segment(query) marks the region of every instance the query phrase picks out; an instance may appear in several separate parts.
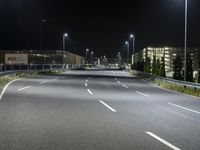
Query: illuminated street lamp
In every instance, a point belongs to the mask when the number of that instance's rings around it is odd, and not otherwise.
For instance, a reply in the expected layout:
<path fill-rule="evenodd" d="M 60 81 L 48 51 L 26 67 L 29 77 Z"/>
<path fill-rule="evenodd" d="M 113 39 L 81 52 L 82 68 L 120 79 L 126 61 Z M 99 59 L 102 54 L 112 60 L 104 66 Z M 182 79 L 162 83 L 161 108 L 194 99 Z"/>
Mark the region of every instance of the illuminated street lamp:
<path fill-rule="evenodd" d="M 132 63 L 134 67 L 135 55 L 135 36 L 132 34 L 130 34 L 130 38 L 131 38 L 133 43 L 131 44 L 133 44 L 132 57 Z"/>
<path fill-rule="evenodd" d="M 63 58 L 63 65 L 64 63 L 64 55 L 66 43 L 64 42 L 67 40 L 65 40 L 68 36 L 67 32 L 66 34 L 65 32 L 63 35 L 63 54 L 62 52 Z"/>
<path fill-rule="evenodd" d="M 87 54 L 89 51 L 89 49 L 86 49 L 86 55 L 85 64 L 87 64 Z"/>
<path fill-rule="evenodd" d="M 125 43 L 127 47 L 127 63 L 129 63 L 129 42 L 127 40 Z"/>

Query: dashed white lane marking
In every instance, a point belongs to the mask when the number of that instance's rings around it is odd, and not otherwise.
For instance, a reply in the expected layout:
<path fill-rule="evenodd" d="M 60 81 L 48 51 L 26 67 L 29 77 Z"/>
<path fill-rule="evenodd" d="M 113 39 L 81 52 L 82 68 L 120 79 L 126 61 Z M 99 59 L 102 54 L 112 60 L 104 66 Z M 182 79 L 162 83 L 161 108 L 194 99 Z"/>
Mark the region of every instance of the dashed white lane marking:
<path fill-rule="evenodd" d="M 169 147 L 174 150 L 182 150 L 177 147 L 168 142 L 161 138 L 151 132 L 146 132 L 146 134 L 147 134 L 159 141 Z"/>
<path fill-rule="evenodd" d="M 136 91 L 136 93 L 137 93 L 144 96 L 149 97 L 149 95 Z"/>
<path fill-rule="evenodd" d="M 5 92 L 9 85 L 16 81 L 21 80 L 21 78 L 19 79 L 17 79 L 10 82 L 4 87 L 0 95 L 0 101 L 2 99 Z"/>
<path fill-rule="evenodd" d="M 198 111 L 193 110 L 182 106 L 171 103 L 168 103 L 168 104 L 182 109 L 195 113 L 200 114 L 200 112 Z"/>
<path fill-rule="evenodd" d="M 39 84 L 43 84 L 49 81 L 42 81 L 44 82 L 40 82 Z"/>
<path fill-rule="evenodd" d="M 118 112 L 110 106 L 104 102 L 100 100 L 99 102 L 105 106 L 106 107 L 113 112 Z"/>
<path fill-rule="evenodd" d="M 86 88 L 87 87 L 87 83 L 85 83 Z"/>
<path fill-rule="evenodd" d="M 88 82 L 88 80 L 85 81 Z"/>
<path fill-rule="evenodd" d="M 128 89 L 128 86 L 127 86 L 123 84 L 122 86 Z"/>
<path fill-rule="evenodd" d="M 32 86 L 27 86 L 22 88 L 21 88 L 16 91 L 20 91 L 30 88 Z"/>
<path fill-rule="evenodd" d="M 88 93 L 92 95 L 93 95 L 93 94 L 90 89 L 87 89 Z"/>
<path fill-rule="evenodd" d="M 118 81 L 116 82 L 119 84 L 122 82 Z"/>
<path fill-rule="evenodd" d="M 119 79 L 115 78 L 116 81 Z"/>

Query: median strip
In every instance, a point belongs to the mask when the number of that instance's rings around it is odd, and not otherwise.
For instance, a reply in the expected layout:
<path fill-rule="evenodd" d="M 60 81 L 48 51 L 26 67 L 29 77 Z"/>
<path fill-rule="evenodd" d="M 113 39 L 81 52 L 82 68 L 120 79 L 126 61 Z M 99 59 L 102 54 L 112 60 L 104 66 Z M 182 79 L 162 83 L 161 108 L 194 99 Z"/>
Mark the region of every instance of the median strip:
<path fill-rule="evenodd" d="M 170 105 L 183 109 L 197 114 L 200 114 L 200 112 L 194 110 L 181 106 L 171 103 L 167 103 Z"/>
<path fill-rule="evenodd" d="M 118 112 L 110 106 L 104 102 L 100 100 L 99 102 L 105 106 L 106 107 L 113 112 Z"/>
<path fill-rule="evenodd" d="M 32 86 L 27 86 L 22 88 L 21 88 L 16 91 L 20 91 L 30 88 Z"/>
<path fill-rule="evenodd" d="M 151 132 L 146 132 L 146 134 L 147 134 L 159 141 L 169 147 L 174 150 L 182 150 L 177 147 L 168 142 L 161 138 Z"/>

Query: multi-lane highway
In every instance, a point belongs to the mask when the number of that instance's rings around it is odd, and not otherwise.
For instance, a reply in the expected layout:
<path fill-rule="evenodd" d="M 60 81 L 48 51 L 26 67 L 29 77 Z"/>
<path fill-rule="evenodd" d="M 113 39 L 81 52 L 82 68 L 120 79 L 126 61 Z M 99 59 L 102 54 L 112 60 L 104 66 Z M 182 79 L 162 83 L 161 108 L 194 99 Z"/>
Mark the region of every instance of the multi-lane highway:
<path fill-rule="evenodd" d="M 0 101 L 0 149 L 3 150 L 171 150 L 200 150 L 200 99 L 193 97 L 161 89 L 150 84 L 140 79 L 134 77 L 123 71 L 108 71 L 98 70 L 96 71 L 72 71 L 57 75 L 30 78 L 18 80 L 9 85 Z"/>

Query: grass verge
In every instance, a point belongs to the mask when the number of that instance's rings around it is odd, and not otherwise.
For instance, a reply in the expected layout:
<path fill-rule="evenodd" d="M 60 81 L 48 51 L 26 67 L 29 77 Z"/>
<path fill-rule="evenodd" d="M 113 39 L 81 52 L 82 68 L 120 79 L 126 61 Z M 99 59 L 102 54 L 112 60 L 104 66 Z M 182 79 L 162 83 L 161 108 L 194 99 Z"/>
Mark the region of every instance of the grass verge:
<path fill-rule="evenodd" d="M 200 89 L 195 87 L 186 86 L 172 82 L 159 79 L 155 78 L 149 78 L 145 77 L 141 74 L 136 74 L 131 71 L 127 71 L 132 74 L 133 74 L 138 77 L 144 79 L 149 82 L 153 84 L 169 90 L 175 91 L 177 92 L 186 94 L 198 97 L 200 97 Z"/>

